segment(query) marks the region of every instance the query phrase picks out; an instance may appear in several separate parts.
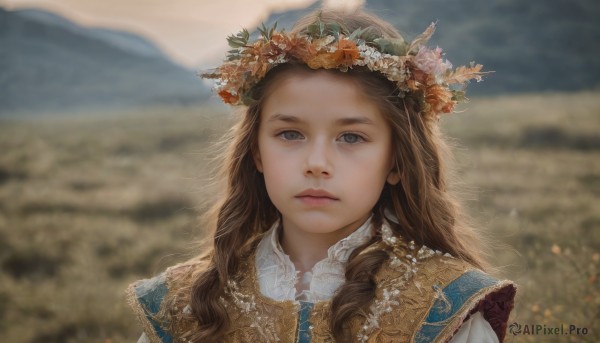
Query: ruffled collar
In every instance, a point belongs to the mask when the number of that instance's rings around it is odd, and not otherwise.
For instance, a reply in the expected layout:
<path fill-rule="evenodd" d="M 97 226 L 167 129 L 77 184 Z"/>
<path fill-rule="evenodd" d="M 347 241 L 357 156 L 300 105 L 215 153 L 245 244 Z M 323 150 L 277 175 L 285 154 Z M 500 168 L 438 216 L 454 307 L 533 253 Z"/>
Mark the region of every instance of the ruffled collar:
<path fill-rule="evenodd" d="M 261 293 L 269 298 L 280 301 L 289 300 L 305 301 L 314 303 L 320 301 L 330 300 L 335 292 L 345 281 L 345 265 L 354 249 L 365 243 L 372 237 L 373 233 L 371 222 L 372 214 L 360 227 L 351 234 L 336 243 L 328 249 L 326 258 L 316 263 L 311 270 L 301 275 L 287 254 L 283 250 L 279 242 L 279 220 L 265 234 L 258 245 L 256 255 L 256 263 L 257 277 Z"/>

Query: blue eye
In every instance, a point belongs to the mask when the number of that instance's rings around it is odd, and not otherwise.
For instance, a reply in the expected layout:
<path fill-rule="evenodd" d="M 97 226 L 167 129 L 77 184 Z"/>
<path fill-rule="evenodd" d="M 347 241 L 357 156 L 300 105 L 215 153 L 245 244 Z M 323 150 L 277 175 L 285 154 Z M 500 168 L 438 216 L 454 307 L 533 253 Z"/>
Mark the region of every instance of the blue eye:
<path fill-rule="evenodd" d="M 364 140 L 360 135 L 351 133 L 347 133 L 342 135 L 342 140 L 346 143 L 352 144 L 357 143 Z"/>
<path fill-rule="evenodd" d="M 300 139 L 303 137 L 299 132 L 295 131 L 284 131 L 280 133 L 277 135 L 280 136 L 284 139 L 287 140 L 295 140 Z"/>

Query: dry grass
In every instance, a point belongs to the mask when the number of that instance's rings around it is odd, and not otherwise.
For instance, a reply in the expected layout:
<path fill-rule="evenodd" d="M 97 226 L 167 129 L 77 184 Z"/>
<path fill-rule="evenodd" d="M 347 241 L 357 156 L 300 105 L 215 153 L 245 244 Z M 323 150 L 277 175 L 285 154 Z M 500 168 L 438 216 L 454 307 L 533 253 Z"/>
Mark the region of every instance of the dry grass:
<path fill-rule="evenodd" d="M 141 331 L 123 302 L 123 289 L 133 280 L 151 275 L 194 254 L 193 240 L 201 236 L 202 230 L 197 225 L 197 215 L 204 207 L 199 205 L 213 194 L 207 188 L 207 148 L 227 126 L 223 113 L 213 109 L 157 109 L 144 113 L 127 113 L 119 116 L 0 122 L 0 331 L 5 342 L 134 342 Z M 600 267 L 600 142 L 597 134 L 600 124 L 600 98 L 597 93 L 518 96 L 476 100 L 470 103 L 468 112 L 443 119 L 443 129 L 458 144 L 456 169 L 461 181 L 455 188 L 466 196 L 466 205 L 492 243 L 493 262 L 500 267 L 500 274 L 515 280 L 520 286 L 518 302 L 511 321 L 552 326 L 564 323 L 589 328 L 588 336 L 510 336 L 508 341 L 600 341 L 598 323 L 600 296 L 597 278 Z"/>

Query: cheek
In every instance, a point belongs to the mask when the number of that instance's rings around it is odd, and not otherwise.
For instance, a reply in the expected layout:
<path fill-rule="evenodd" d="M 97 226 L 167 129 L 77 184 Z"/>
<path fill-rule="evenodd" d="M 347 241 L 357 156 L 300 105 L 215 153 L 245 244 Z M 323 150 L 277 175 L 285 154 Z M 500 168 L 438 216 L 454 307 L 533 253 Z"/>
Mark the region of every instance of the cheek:
<path fill-rule="evenodd" d="M 381 144 L 363 152 L 359 158 L 355 163 L 360 166 L 368 166 L 368 171 L 364 171 L 368 173 L 373 177 L 380 177 L 385 174 L 386 176 L 389 171 L 392 165 L 392 154 L 391 149 L 384 141 Z M 356 168 L 361 170 L 364 168 Z"/>
<path fill-rule="evenodd" d="M 292 168 L 290 160 L 290 154 L 285 153 L 272 144 L 268 144 L 268 139 L 259 137 L 258 151 L 260 156 L 260 162 L 262 166 L 262 171 L 269 194 L 273 196 L 272 192 L 286 185 L 287 178 L 286 175 L 290 175 L 290 169 Z"/>
<path fill-rule="evenodd" d="M 346 173 L 345 183 L 353 186 L 347 188 L 358 196 L 366 196 L 367 193 L 371 199 L 375 195 L 377 199 L 386 181 L 389 174 L 391 163 L 391 152 L 387 149 L 374 149 L 366 152 L 357 158 L 349 161 L 348 165 L 345 166 L 345 175 Z"/>
<path fill-rule="evenodd" d="M 287 152 L 273 144 L 259 144 L 259 149 L 262 165 L 265 173 L 273 173 L 276 171 L 281 171 L 291 167 L 292 155 L 287 150 Z"/>

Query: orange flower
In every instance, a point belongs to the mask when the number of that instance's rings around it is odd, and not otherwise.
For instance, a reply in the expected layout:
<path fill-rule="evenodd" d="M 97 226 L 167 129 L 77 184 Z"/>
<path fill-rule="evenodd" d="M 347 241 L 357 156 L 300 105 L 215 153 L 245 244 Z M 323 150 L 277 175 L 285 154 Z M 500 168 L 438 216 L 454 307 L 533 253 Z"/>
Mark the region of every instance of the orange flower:
<path fill-rule="evenodd" d="M 412 91 L 417 91 L 420 89 L 424 90 L 426 87 L 425 85 L 430 83 L 429 80 L 429 76 L 421 70 L 415 67 L 412 63 L 408 62 L 407 67 L 410 76 L 406 81 L 408 89 Z"/>
<path fill-rule="evenodd" d="M 289 50 L 290 44 L 290 39 L 287 35 L 283 35 L 279 33 L 280 34 L 273 34 L 270 43 L 272 46 L 274 45 L 281 49 L 285 50 L 285 51 Z"/>
<path fill-rule="evenodd" d="M 427 83 L 428 79 L 429 79 L 429 75 L 419 69 L 414 69 L 410 71 L 412 72 L 412 78 L 418 83 L 424 84 L 422 83 Z"/>
<path fill-rule="evenodd" d="M 229 91 L 225 90 L 221 90 L 218 94 L 222 99 L 225 103 L 230 104 L 234 104 L 238 102 L 239 98 L 239 96 L 231 94 Z"/>
<path fill-rule="evenodd" d="M 412 91 L 417 91 L 419 88 L 420 83 L 413 79 L 408 79 L 406 82 L 408 89 L 410 89 Z"/>
<path fill-rule="evenodd" d="M 336 68 L 339 65 L 333 57 L 333 54 L 325 52 L 323 52 L 309 58 L 306 62 L 309 67 L 313 69 L 317 69 L 321 68 L 328 69 Z"/>
<path fill-rule="evenodd" d="M 304 38 L 301 38 L 294 36 L 289 40 L 290 48 L 289 53 L 298 59 L 302 61 L 307 61 L 317 54 L 317 48 L 309 42 Z"/>
<path fill-rule="evenodd" d="M 452 99 L 452 93 L 445 87 L 438 84 L 429 85 L 426 89 L 426 93 L 425 100 L 430 106 L 433 112 L 438 113 L 448 113 L 452 112 L 455 103 Z"/>
<path fill-rule="evenodd" d="M 337 49 L 333 54 L 333 58 L 337 65 L 352 66 L 354 61 L 361 57 L 355 42 L 350 40 L 344 39 L 339 39 Z"/>
<path fill-rule="evenodd" d="M 267 73 L 269 64 L 259 59 L 260 60 L 256 62 L 251 71 L 251 75 L 252 75 L 258 78 L 263 78 L 266 74 Z"/>

